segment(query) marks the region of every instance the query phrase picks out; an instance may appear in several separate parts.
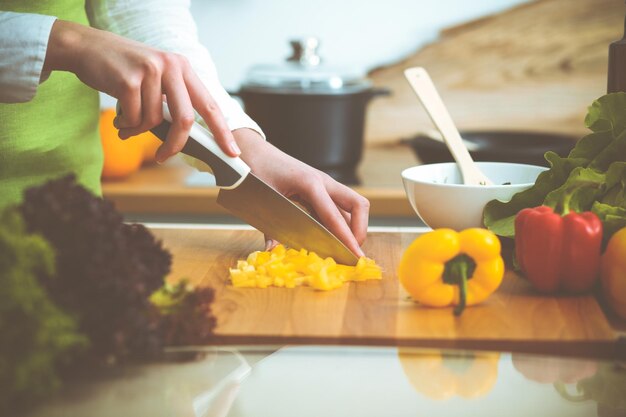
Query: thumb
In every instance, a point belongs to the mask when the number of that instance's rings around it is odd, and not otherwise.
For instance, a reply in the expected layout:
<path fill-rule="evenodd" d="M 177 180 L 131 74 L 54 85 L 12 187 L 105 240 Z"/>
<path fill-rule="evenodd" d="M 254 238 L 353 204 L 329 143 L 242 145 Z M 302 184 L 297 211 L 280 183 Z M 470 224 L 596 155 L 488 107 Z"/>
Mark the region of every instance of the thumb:
<path fill-rule="evenodd" d="M 265 250 L 268 251 L 272 249 L 278 245 L 279 243 L 279 242 L 271 238 L 270 238 L 266 235 L 264 235 L 265 239 Z"/>

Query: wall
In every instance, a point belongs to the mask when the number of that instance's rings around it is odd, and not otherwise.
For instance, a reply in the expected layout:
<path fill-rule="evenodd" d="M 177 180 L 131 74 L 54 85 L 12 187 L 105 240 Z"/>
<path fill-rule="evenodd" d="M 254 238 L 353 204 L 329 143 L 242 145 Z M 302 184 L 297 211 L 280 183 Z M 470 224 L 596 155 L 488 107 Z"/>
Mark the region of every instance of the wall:
<path fill-rule="evenodd" d="M 502 10 L 526 1 L 520 0 L 440 0 L 436 2 L 423 0 L 320 0 L 314 1 L 288 0 L 192 0 L 192 12 L 198 25 L 201 42 L 208 47 L 218 68 L 222 82 L 229 89 L 237 88 L 243 78 L 248 67 L 256 63 L 279 63 L 291 52 L 287 41 L 294 37 L 313 35 L 321 39 L 320 53 L 328 64 L 354 66 L 360 69 L 368 69 L 395 61 L 414 51 L 424 44 L 435 39 L 442 28 Z"/>
<path fill-rule="evenodd" d="M 295 37 L 314 35 L 321 39 L 320 54 L 328 65 L 353 67 L 359 70 L 366 70 L 396 61 L 416 50 L 421 46 L 436 39 L 439 31 L 446 27 L 503 10 L 528 0 L 439 0 L 435 2 L 423 0 L 319 0 L 315 1 L 295 0 L 191 0 L 191 11 L 197 24 L 200 40 L 210 51 L 217 66 L 221 81 L 227 89 L 236 90 L 250 66 L 259 63 L 279 64 L 290 54 L 289 40 Z M 115 106 L 115 100 L 102 94 L 102 107 Z"/>
<path fill-rule="evenodd" d="M 401 62 L 370 73 L 370 78 L 374 84 L 387 87 L 394 92 L 392 96 L 373 101 L 369 109 L 366 136 L 367 141 L 391 141 L 412 136 L 418 132 L 433 129 L 432 124 L 405 80 L 403 69 L 412 66 L 422 66 L 428 69 L 457 126 L 463 130 L 496 130 L 541 131 L 571 135 L 574 141 L 589 132 L 583 123 L 588 107 L 593 100 L 606 92 L 607 82 L 609 44 L 623 35 L 625 3 L 614 0 L 536 0 L 469 24 L 461 25 L 445 31 L 437 42 L 410 54 Z"/>

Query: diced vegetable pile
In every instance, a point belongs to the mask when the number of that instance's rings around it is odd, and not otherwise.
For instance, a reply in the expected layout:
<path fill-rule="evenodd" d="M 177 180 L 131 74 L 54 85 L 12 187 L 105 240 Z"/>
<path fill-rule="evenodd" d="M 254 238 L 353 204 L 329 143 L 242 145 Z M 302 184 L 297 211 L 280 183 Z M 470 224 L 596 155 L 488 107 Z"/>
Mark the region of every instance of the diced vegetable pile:
<path fill-rule="evenodd" d="M 230 268 L 230 276 L 233 286 L 240 287 L 266 288 L 270 286 L 292 288 L 303 285 L 307 285 L 317 290 L 330 290 L 341 287 L 345 282 L 353 281 L 378 280 L 382 278 L 381 268 L 371 259 L 364 257 L 360 258 L 356 266 L 338 264 L 331 258 L 322 258 L 315 253 L 304 250 L 287 249 L 282 245 L 278 245 L 270 251 L 256 251 L 250 254 L 246 260 L 238 260 L 236 268 Z"/>

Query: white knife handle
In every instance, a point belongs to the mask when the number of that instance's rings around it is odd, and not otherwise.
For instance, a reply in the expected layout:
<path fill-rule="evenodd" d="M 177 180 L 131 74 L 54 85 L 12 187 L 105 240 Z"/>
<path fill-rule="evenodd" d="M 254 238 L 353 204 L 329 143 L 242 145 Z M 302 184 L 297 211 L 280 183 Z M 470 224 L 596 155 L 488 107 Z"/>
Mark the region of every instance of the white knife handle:
<path fill-rule="evenodd" d="M 216 185 L 221 188 L 230 189 L 237 187 L 243 181 L 250 171 L 250 167 L 242 160 L 238 157 L 232 157 L 225 154 L 214 140 L 213 136 L 208 130 L 195 121 L 191 128 L 188 139 L 181 152 L 205 163 L 211 168 L 216 179 Z M 161 140 L 165 141 L 168 133 L 171 126 L 172 118 L 166 103 L 163 103 L 163 115 L 164 119 L 162 123 L 150 130 Z"/>

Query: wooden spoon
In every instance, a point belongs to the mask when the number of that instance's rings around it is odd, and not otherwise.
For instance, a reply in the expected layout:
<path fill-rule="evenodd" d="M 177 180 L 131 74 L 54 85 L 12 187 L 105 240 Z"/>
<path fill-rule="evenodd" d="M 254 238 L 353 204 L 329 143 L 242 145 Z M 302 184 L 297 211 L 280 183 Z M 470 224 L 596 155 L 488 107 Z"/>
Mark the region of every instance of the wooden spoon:
<path fill-rule="evenodd" d="M 421 67 L 408 68 L 404 72 L 405 76 L 435 125 L 440 132 L 446 144 L 457 164 L 463 178 L 463 183 L 469 185 L 492 185 L 493 183 L 482 173 L 473 160 L 453 122 L 451 117 L 426 70 Z"/>

